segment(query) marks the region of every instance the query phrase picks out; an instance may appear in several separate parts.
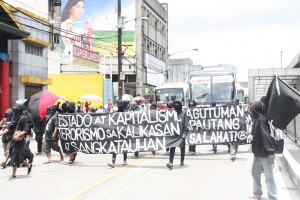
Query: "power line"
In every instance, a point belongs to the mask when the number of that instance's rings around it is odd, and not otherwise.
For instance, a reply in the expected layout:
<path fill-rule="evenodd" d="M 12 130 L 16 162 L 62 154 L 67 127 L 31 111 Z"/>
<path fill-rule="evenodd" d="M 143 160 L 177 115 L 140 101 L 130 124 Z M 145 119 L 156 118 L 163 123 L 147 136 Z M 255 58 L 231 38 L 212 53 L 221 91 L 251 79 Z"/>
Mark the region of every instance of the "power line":
<path fill-rule="evenodd" d="M 51 26 L 46 23 L 40 21 L 28 15 L 17 8 L 11 5 L 4 1 L 3 2 L 12 7 L 23 14 L 30 18 L 27 18 L 23 17 L 15 14 L 15 13 L 10 12 L 10 14 L 14 14 L 13 15 L 27 20 L 36 22 L 48 27 L 48 28 L 52 28 L 52 26 Z M 71 40 L 73 38 L 59 34 L 44 30 L 28 25 L 20 22 L 19 21 L 9 20 L 3 17 L 0 17 L 1 18 L 6 21 L 10 23 L 16 22 L 20 24 L 34 29 L 37 30 L 50 34 L 52 34 L 52 36 L 55 34 L 60 36 L 61 37 L 66 38 Z M 67 31 L 67 30 L 55 27 L 53 27 L 54 29 L 64 33 L 68 33 L 69 35 L 78 36 L 78 37 L 83 35 L 76 34 L 75 32 Z M 106 50 L 114 52 L 110 49 L 107 49 L 90 43 L 85 41 L 83 44 L 87 44 L 91 46 Z M 101 41 L 102 38 L 98 38 L 88 37 L 86 38 L 93 39 L 98 39 Z M 150 62 L 155 65 L 159 67 L 157 64 L 152 61 L 148 59 L 146 59 Z M 105 42 L 116 45 L 115 43 L 103 40 L 103 42 Z M 131 51 L 137 55 L 141 55 L 140 56 L 142 55 L 130 49 Z M 116 37 L 118 36 L 111 36 L 113 37 L 108 37 L 104 39 Z M 111 48 L 111 46 L 104 45 L 102 46 L 107 47 Z M 141 70 L 145 71 L 144 69 Z M 141 69 L 140 67 L 139 69 Z M 158 72 L 157 74 L 159 74 Z"/>

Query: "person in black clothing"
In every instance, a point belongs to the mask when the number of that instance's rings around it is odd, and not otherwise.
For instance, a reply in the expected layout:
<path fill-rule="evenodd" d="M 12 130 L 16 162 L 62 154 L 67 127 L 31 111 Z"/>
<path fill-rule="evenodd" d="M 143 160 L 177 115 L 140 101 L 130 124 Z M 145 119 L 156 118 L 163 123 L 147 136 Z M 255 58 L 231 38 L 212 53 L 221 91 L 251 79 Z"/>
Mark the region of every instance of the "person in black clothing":
<path fill-rule="evenodd" d="M 28 175 L 30 173 L 32 168 L 32 164 L 30 164 L 26 161 L 22 155 L 22 150 L 24 146 L 25 142 L 25 136 L 28 132 L 29 131 L 28 120 L 27 116 L 24 115 L 23 112 L 25 110 L 25 106 L 21 104 L 15 104 L 13 108 L 14 115 L 12 121 L 10 128 L 13 133 L 14 133 L 11 144 L 9 154 L 10 154 L 11 164 L 13 168 L 12 174 L 11 178 L 16 178 L 16 172 L 21 163 L 28 167 L 28 172 L 27 170 Z"/>
<path fill-rule="evenodd" d="M 75 102 L 70 101 L 69 103 L 68 101 L 66 108 L 65 107 L 66 113 L 75 113 L 76 111 L 76 109 Z M 77 152 L 75 151 L 71 151 L 69 154 L 69 165 L 72 165 L 74 162 L 76 158 L 77 154 Z"/>
<path fill-rule="evenodd" d="M 266 185 L 268 189 L 268 196 L 270 200 L 277 200 L 277 190 L 275 181 L 273 173 L 273 170 L 275 155 L 274 156 L 275 149 L 271 141 L 270 131 L 268 122 L 263 113 L 263 105 L 262 101 L 257 101 L 252 104 L 250 108 L 250 114 L 252 118 L 253 122 L 252 131 L 253 138 L 252 143 L 252 150 L 254 157 L 252 166 L 253 188 L 253 199 L 260 199 L 263 193 L 261 183 L 261 177 L 262 169 L 265 175 Z"/>
<path fill-rule="evenodd" d="M 32 132 L 31 130 L 34 126 L 34 119 L 32 115 L 26 110 L 25 109 L 23 113 L 26 117 L 27 115 L 28 123 L 28 127 L 29 129 L 25 136 L 25 142 L 24 146 L 22 150 L 22 154 L 24 157 L 24 159 L 27 159 L 30 164 L 34 161 L 33 160 L 34 156 L 30 149 L 30 141 L 32 136 Z"/>
<path fill-rule="evenodd" d="M 182 119 L 180 123 L 182 140 L 180 147 L 181 153 L 181 159 L 180 166 L 184 166 L 185 150 L 185 142 L 188 131 L 188 122 L 186 118 L 186 113 L 187 112 L 183 111 L 181 102 L 176 100 L 175 102 L 174 100 L 173 107 L 174 109 L 177 113 L 178 118 Z M 173 163 L 175 152 L 175 148 L 177 147 L 172 147 L 170 148 L 169 163 L 167 163 L 167 167 L 171 169 L 173 168 Z"/>
<path fill-rule="evenodd" d="M 36 134 L 35 139 L 37 143 L 37 151 L 36 155 L 38 155 L 42 154 L 42 150 L 43 138 L 44 133 L 46 124 L 45 122 L 46 120 L 44 117 L 44 119 L 40 121 L 38 120 L 36 123 Z M 48 114 L 48 109 L 47 112 Z"/>
<path fill-rule="evenodd" d="M 118 110 L 118 112 L 128 112 L 129 110 L 129 101 L 128 101 L 121 100 L 117 102 Z M 113 153 L 112 156 L 112 163 L 108 163 L 108 166 L 113 168 L 115 167 L 115 163 L 117 155 L 118 154 Z M 127 153 L 123 153 L 123 165 L 127 165 Z"/>

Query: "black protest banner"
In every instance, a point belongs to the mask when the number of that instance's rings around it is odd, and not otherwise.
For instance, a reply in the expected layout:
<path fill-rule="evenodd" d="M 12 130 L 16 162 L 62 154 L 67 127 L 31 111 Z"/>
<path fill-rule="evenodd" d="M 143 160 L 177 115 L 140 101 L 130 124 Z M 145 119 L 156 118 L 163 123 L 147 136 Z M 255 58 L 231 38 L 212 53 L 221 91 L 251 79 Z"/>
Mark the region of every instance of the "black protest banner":
<path fill-rule="evenodd" d="M 186 113 L 189 121 L 189 133 L 187 137 L 187 142 L 189 145 L 210 144 L 227 144 L 231 142 L 237 142 L 240 144 L 251 143 L 248 139 L 247 127 L 251 119 L 249 115 L 245 111 L 244 106 L 240 105 L 233 106 L 228 106 L 206 107 L 200 108 L 188 109 Z"/>
<path fill-rule="evenodd" d="M 172 147 L 180 146 L 182 139 L 180 135 L 180 119 L 177 118 L 177 113 L 174 111 L 164 111 L 148 110 L 150 111 L 138 112 L 120 112 L 105 114 L 58 114 L 58 128 L 63 151 L 66 153 L 76 151 L 90 154 L 127 153 L 125 152 L 148 151 L 154 151 Z"/>

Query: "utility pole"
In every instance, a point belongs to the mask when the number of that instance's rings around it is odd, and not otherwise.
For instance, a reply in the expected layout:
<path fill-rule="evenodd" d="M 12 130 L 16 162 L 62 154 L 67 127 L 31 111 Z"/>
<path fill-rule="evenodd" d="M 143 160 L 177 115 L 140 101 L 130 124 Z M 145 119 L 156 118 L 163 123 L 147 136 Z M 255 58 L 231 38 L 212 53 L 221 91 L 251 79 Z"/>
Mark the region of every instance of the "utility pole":
<path fill-rule="evenodd" d="M 122 86 L 121 76 L 122 68 L 122 32 L 121 25 L 122 21 L 121 12 L 121 0 L 118 0 L 118 99 L 121 100 L 122 98 Z"/>

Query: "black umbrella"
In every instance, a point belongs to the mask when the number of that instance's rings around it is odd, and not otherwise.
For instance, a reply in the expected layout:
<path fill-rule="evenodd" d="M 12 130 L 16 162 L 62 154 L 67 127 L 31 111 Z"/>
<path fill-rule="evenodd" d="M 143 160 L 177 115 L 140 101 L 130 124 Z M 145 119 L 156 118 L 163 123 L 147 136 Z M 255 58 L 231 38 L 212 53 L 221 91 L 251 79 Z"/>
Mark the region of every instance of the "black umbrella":
<path fill-rule="evenodd" d="M 56 95 L 46 90 L 43 90 L 31 96 L 24 104 L 27 108 L 28 112 L 30 112 L 36 121 L 37 120 L 41 120 L 45 117 L 47 108 L 49 106 L 53 106 L 55 102 L 59 99 L 59 96 Z"/>
<path fill-rule="evenodd" d="M 300 93 L 276 76 L 275 76 L 272 81 L 270 85 L 265 99 L 264 100 L 265 110 L 264 108 L 265 115 L 268 121 L 273 121 L 273 125 L 277 128 L 281 129 L 281 130 L 285 129 L 292 119 L 296 117 L 300 112 Z"/>

